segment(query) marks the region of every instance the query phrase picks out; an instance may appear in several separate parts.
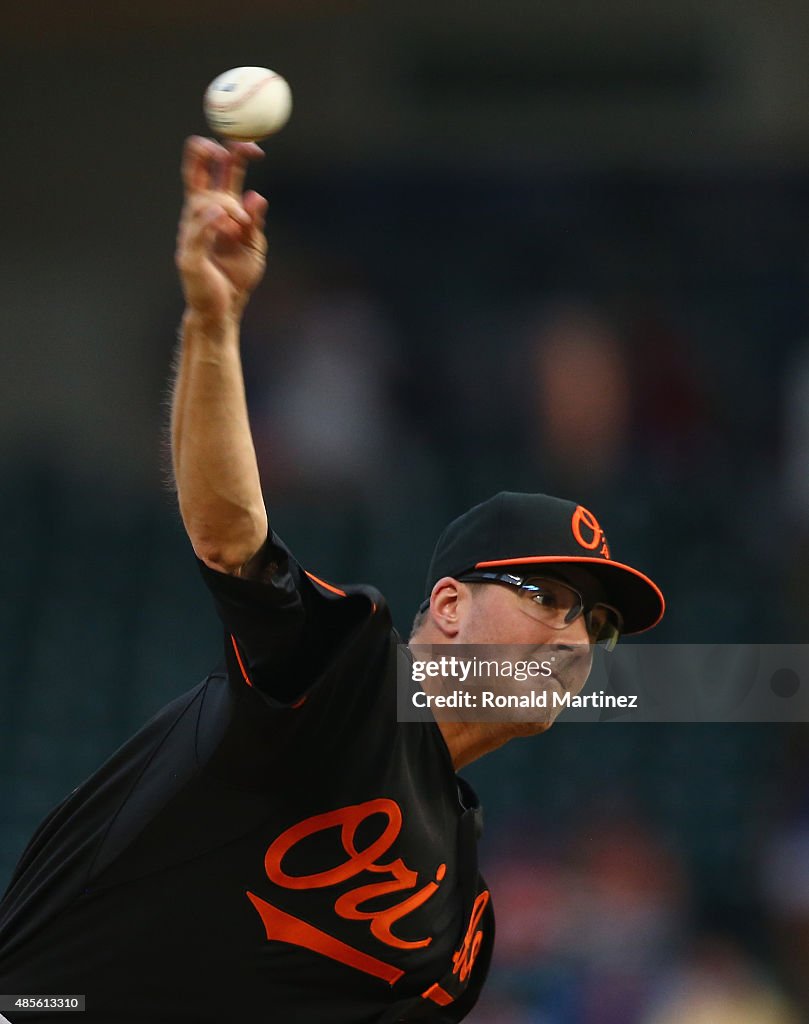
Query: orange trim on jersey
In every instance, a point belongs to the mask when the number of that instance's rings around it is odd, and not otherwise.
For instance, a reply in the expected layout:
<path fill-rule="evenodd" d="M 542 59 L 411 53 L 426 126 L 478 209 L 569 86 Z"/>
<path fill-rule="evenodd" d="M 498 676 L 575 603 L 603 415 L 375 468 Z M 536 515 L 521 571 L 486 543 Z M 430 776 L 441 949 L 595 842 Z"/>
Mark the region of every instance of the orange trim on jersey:
<path fill-rule="evenodd" d="M 430 1000 L 441 1006 L 449 1006 L 455 999 L 441 987 L 438 983 L 435 983 L 422 993 L 422 998 Z"/>
<path fill-rule="evenodd" d="M 403 976 L 404 972 L 395 966 L 363 952 L 285 912 L 247 890 L 246 895 L 260 915 L 269 941 L 279 941 L 307 949 L 387 982 L 391 986 Z"/>
<path fill-rule="evenodd" d="M 309 579 L 333 593 L 343 597 L 347 596 L 346 592 L 322 580 L 310 572 L 305 570 L 305 573 Z"/>
<path fill-rule="evenodd" d="M 235 655 L 244 680 L 248 686 L 252 687 L 253 685 L 246 670 L 239 651 L 235 637 L 231 634 L 230 636 Z"/>
<path fill-rule="evenodd" d="M 237 645 L 235 637 L 231 634 L 230 636 L 235 655 L 244 680 L 248 686 L 253 687 L 253 685 L 246 670 Z M 308 699 L 308 695 L 305 695 L 290 706 L 293 710 L 301 707 Z"/>
<path fill-rule="evenodd" d="M 661 607 L 659 616 L 653 623 L 638 632 L 643 632 L 652 628 L 660 622 L 665 611 L 665 600 L 661 590 L 650 578 L 635 568 L 608 558 L 600 557 L 576 556 L 526 556 L 526 557 L 484 561 L 477 563 L 474 568 L 479 569 L 503 566 L 542 563 L 547 564 L 560 563 L 607 565 L 626 571 L 637 577 L 651 587 L 660 601 Z"/>

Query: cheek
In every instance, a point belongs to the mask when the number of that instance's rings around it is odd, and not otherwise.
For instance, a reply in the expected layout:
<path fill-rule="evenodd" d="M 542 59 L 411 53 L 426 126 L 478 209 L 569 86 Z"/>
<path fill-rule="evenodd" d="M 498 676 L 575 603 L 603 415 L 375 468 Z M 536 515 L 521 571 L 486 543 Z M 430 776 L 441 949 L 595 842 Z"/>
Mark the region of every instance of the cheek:
<path fill-rule="evenodd" d="M 493 593 L 485 600 L 481 600 L 471 607 L 458 638 L 461 642 L 469 644 L 484 644 L 507 645 L 522 649 L 521 656 L 526 656 L 526 649 L 575 641 L 567 638 L 564 632 L 557 631 L 543 625 L 511 604 L 504 604 L 501 598 L 510 596 Z"/>
<path fill-rule="evenodd" d="M 526 649 L 533 649 L 539 645 L 551 644 L 555 640 L 546 634 L 546 630 L 538 631 L 536 623 L 530 618 L 512 610 L 511 614 L 495 615 L 480 619 L 476 626 L 477 642 L 495 645 L 512 647 L 521 651 L 524 657 Z"/>
<path fill-rule="evenodd" d="M 477 596 L 470 604 L 460 626 L 458 641 L 465 644 L 489 644 L 498 642 L 498 634 L 502 632 L 501 621 L 501 613 L 496 603 L 488 598 L 496 595 Z"/>
<path fill-rule="evenodd" d="M 591 671 L 593 658 L 592 648 L 588 648 L 568 663 L 563 674 L 563 681 L 566 688 L 575 695 L 579 693 L 584 687 Z"/>
<path fill-rule="evenodd" d="M 463 642 L 472 645 L 495 645 L 504 643 L 502 630 L 495 619 L 484 616 L 479 616 L 469 624 L 463 635 Z"/>

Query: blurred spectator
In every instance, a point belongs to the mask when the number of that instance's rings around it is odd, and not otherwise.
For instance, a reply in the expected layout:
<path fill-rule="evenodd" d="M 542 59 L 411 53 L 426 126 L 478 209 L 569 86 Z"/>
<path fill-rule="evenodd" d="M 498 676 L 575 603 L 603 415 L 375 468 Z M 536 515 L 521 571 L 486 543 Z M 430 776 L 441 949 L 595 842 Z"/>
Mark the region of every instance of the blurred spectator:
<path fill-rule="evenodd" d="M 319 292 L 302 290 L 279 311 L 268 309 L 266 300 L 251 316 L 249 332 L 250 393 L 254 435 L 263 483 L 274 495 L 318 498 L 332 502 L 370 499 L 392 455 L 397 424 L 391 398 L 391 382 L 395 367 L 395 352 L 391 331 L 372 296 L 354 287 Z"/>
<path fill-rule="evenodd" d="M 592 963 L 628 971 L 644 969 L 669 954 L 683 927 L 689 908 L 687 887 L 682 865 L 649 826 L 626 814 L 600 819 L 595 811 L 589 817 L 586 833 L 574 837 L 568 859 L 577 868 L 582 880 L 581 891 L 580 925 L 587 922 L 585 935 L 579 928 L 578 942 Z"/>
<path fill-rule="evenodd" d="M 598 486 L 619 474 L 626 459 L 630 421 L 630 382 L 622 341 L 603 317 L 582 305 L 571 305 L 557 311 L 530 334 L 527 363 L 529 371 L 527 405 L 530 438 L 541 463 L 547 466 L 554 479 L 573 493 L 584 483 L 589 487 Z"/>
<path fill-rule="evenodd" d="M 627 814 L 596 822 L 584 833 L 569 836 L 555 852 L 542 856 L 523 834 L 520 852 L 502 852 L 486 874 L 496 894 L 499 916 L 497 958 L 498 977 L 506 981 L 509 1001 L 520 1000 L 536 1014 L 528 1019 L 557 1024 L 623 1024 L 635 1020 L 646 1004 L 651 980 L 674 955 L 685 929 L 689 908 L 687 886 L 682 866 L 650 829 Z"/>
<path fill-rule="evenodd" d="M 579 916 L 576 939 L 584 964 L 579 1018 L 582 1024 L 623 1024 L 636 1018 L 647 999 L 649 984 L 664 963 L 669 961 L 685 930 L 689 909 L 687 885 L 683 866 L 648 826 L 625 814 L 612 819 L 591 814 L 586 833 L 574 837 L 569 858 L 582 875 L 579 890 Z"/>
<path fill-rule="evenodd" d="M 785 997 L 759 970 L 756 966 L 734 942 L 709 935 L 697 942 L 688 961 L 667 986 L 668 990 L 658 1001 L 654 1009 L 642 1018 L 642 1024 L 798 1024 L 801 1019 Z"/>

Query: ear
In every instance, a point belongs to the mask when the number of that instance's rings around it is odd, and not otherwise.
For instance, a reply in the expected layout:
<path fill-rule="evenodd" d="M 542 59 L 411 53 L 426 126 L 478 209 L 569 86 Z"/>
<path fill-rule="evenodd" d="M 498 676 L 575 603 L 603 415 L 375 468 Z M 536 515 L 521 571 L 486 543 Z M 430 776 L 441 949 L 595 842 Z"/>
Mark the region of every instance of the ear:
<path fill-rule="evenodd" d="M 430 619 L 433 624 L 446 639 L 453 639 L 458 635 L 467 604 L 471 598 L 471 592 L 466 585 L 450 577 L 443 577 L 437 581 L 432 590 L 430 602 Z"/>

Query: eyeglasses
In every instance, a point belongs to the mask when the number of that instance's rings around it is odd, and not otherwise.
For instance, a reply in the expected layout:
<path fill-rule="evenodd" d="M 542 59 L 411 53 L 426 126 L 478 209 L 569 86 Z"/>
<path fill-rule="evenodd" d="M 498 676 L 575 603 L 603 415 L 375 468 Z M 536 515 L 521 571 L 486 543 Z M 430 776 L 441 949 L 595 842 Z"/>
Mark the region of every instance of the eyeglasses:
<path fill-rule="evenodd" d="M 460 575 L 458 580 L 468 582 L 493 582 L 502 583 L 516 588 L 523 601 L 521 607 L 531 617 L 554 629 L 563 630 L 583 615 L 590 642 L 602 645 L 608 652 L 614 649 L 623 630 L 622 615 L 614 607 L 601 603 L 586 605 L 581 594 L 572 587 L 557 580 L 538 577 L 526 578 L 508 573 L 476 571 Z"/>

